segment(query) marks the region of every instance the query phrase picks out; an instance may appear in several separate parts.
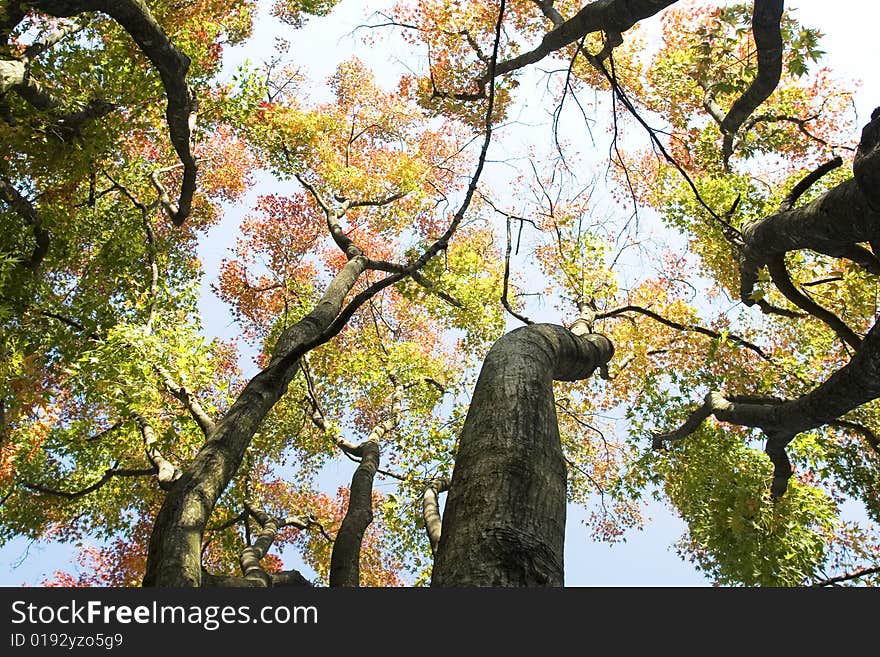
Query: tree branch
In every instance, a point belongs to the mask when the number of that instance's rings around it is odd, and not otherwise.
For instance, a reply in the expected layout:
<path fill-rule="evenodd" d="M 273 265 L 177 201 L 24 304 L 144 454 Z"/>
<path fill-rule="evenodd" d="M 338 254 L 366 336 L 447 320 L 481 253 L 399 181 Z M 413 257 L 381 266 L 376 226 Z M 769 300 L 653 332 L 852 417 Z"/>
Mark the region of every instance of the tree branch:
<path fill-rule="evenodd" d="M 190 64 L 190 58 L 177 49 L 153 16 L 144 0 L 30 0 L 29 4 L 35 8 L 56 17 L 69 17 L 92 11 L 99 11 L 106 14 L 118 23 L 134 40 L 159 73 L 167 96 L 166 119 L 172 144 L 184 168 L 183 178 L 179 196 L 176 206 L 165 206 L 173 225 L 180 226 L 190 214 L 192 201 L 196 186 L 197 165 L 191 150 L 191 137 L 198 108 L 197 99 L 185 80 Z"/>
<path fill-rule="evenodd" d="M 796 306 L 811 315 L 822 321 L 832 329 L 843 341 L 854 349 L 858 349 L 862 340 L 847 324 L 834 313 L 818 304 L 798 289 L 793 283 L 786 268 L 783 254 L 772 257 L 766 265 L 772 281 L 783 295 Z"/>
<path fill-rule="evenodd" d="M 506 214 L 506 239 L 505 262 L 501 300 L 503 306 L 510 315 L 527 325 L 534 324 L 531 320 L 513 309 L 508 299 L 508 295 L 510 272 L 510 258 L 512 245 L 511 236 L 511 217 Z"/>
<path fill-rule="evenodd" d="M 448 491 L 450 483 L 448 479 L 444 477 L 432 479 L 428 482 L 423 493 L 422 500 L 422 513 L 431 548 L 432 554 L 436 554 L 440 539 L 442 527 L 442 522 L 439 510 L 438 498 L 440 493 Z"/>
<path fill-rule="evenodd" d="M 651 17 L 666 7 L 675 3 L 677 0 L 597 0 L 588 4 L 571 18 L 559 24 L 544 36 L 539 46 L 514 58 L 501 62 L 480 81 L 481 87 L 497 75 L 504 75 L 539 61 L 552 53 L 580 40 L 588 34 L 599 31 L 610 33 L 622 33 L 634 26 L 638 21 Z M 544 12 L 549 17 L 555 14 Z"/>
<path fill-rule="evenodd" d="M 160 487 L 164 490 L 169 490 L 174 483 L 180 478 L 182 473 L 180 469 L 167 460 L 161 453 L 157 447 L 158 440 L 152 427 L 148 421 L 135 411 L 131 411 L 131 415 L 137 424 L 141 432 L 143 439 L 146 454 L 149 460 L 153 465 L 158 475 L 158 482 Z"/>
<path fill-rule="evenodd" d="M 25 197 L 5 178 L 0 178 L 0 200 L 9 205 L 24 221 L 30 227 L 36 243 L 26 265 L 33 273 L 37 273 L 48 251 L 50 242 L 50 234 L 43 226 L 42 219 L 36 207 Z"/>
<path fill-rule="evenodd" d="M 71 500 L 87 495 L 97 490 L 106 484 L 114 477 L 133 477 L 150 476 L 156 473 L 155 468 L 143 469 L 122 469 L 113 467 L 107 469 L 98 481 L 82 489 L 75 491 L 66 491 L 49 487 L 41 484 L 24 481 L 20 482 L 22 486 L 30 490 L 46 495 L 61 497 Z"/>
<path fill-rule="evenodd" d="M 630 312 L 635 312 L 677 330 L 697 333 L 715 339 L 721 339 L 722 333 L 697 325 L 685 325 L 666 318 L 659 314 L 641 306 L 629 305 L 595 314 L 596 320 L 617 316 Z M 726 338 L 733 343 L 750 350 L 766 361 L 771 361 L 771 357 L 757 345 L 734 334 L 728 334 Z"/>
<path fill-rule="evenodd" d="M 372 502 L 373 482 L 378 469 L 380 454 L 380 442 L 385 435 L 393 430 L 398 424 L 401 412 L 403 386 L 395 383 L 389 417 L 374 426 L 367 439 L 356 448 L 362 459 L 352 478 L 348 508 L 336 536 L 332 550 L 329 579 L 330 587 L 358 587 L 360 583 L 359 571 L 360 553 L 364 534 L 373 519 Z"/>
<path fill-rule="evenodd" d="M 652 448 L 661 450 L 663 442 L 682 440 L 696 431 L 709 416 L 715 416 L 718 420 L 735 424 L 762 428 L 767 436 L 765 451 L 774 467 L 771 495 L 777 499 L 784 494 L 793 471 L 785 449 L 795 436 L 797 431 L 778 430 L 769 417 L 773 410 L 782 407 L 785 402 L 775 400 L 767 402 L 753 402 L 747 401 L 739 403 L 714 391 L 708 393 L 703 404 L 691 413 L 681 427 L 668 433 L 655 433 L 652 437 Z"/>
<path fill-rule="evenodd" d="M 834 160 L 820 167 L 799 182 L 776 212 L 742 226 L 740 245 L 740 297 L 747 306 L 755 303 L 751 296 L 757 283 L 759 269 L 775 258 L 794 250 L 809 249 L 835 258 L 848 257 L 870 271 L 877 269 L 876 254 L 869 257 L 865 248 L 857 248 L 860 243 L 877 243 L 880 236 L 880 215 L 872 209 L 871 201 L 855 178 L 840 183 L 809 203 L 796 207 L 792 207 L 795 200 L 823 175 L 834 168 Z M 880 158 L 873 160 L 867 157 L 862 163 L 862 177 L 870 177 L 875 171 L 880 177 Z"/>
<path fill-rule="evenodd" d="M 782 494 L 791 469 L 784 448 L 798 433 L 833 423 L 846 413 L 880 396 L 880 329 L 876 322 L 862 342 L 861 346 L 849 362 L 808 393 L 791 400 L 727 396 L 712 391 L 707 395 L 702 406 L 694 410 L 679 429 L 666 433 L 653 434 L 653 447 L 659 449 L 664 441 L 679 440 L 694 432 L 710 414 L 720 421 L 761 429 L 767 437 L 767 452 L 774 464 L 775 472 L 772 492 L 777 496 Z"/>
<path fill-rule="evenodd" d="M 732 154 L 733 137 L 748 117 L 771 95 L 778 85 L 782 70 L 783 45 L 780 24 L 785 0 L 754 0 L 752 23 L 753 34 L 757 50 L 757 58 L 758 68 L 756 77 L 748 88 L 734 103 L 721 123 L 721 129 L 724 134 L 723 156 L 725 164 Z"/>
<path fill-rule="evenodd" d="M 215 427 L 215 423 L 207 414 L 201 406 L 198 400 L 192 392 L 184 386 L 177 384 L 163 368 L 157 366 L 157 371 L 163 380 L 163 385 L 169 393 L 177 399 L 188 411 L 205 436 L 209 438 Z"/>
<path fill-rule="evenodd" d="M 848 573 L 822 580 L 811 585 L 811 588 L 817 588 L 821 587 L 832 586 L 842 582 L 854 580 L 870 575 L 880 573 L 880 566 L 874 567 L 864 567 Z"/>
<path fill-rule="evenodd" d="M 456 308 L 463 308 L 466 306 L 462 302 L 441 289 L 438 289 L 438 285 L 430 281 L 422 274 L 418 271 L 414 271 L 408 275 L 419 285 L 432 294 L 445 301 Z M 405 273 L 407 269 L 407 265 L 375 260 L 371 259 L 368 264 L 369 269 L 394 273 Z"/>

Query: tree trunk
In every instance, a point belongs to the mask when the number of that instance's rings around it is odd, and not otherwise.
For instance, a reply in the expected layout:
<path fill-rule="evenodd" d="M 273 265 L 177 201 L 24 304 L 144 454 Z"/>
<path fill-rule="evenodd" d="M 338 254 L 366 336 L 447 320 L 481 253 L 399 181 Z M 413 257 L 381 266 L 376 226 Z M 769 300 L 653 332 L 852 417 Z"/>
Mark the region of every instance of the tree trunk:
<path fill-rule="evenodd" d="M 613 346 L 605 336 L 592 334 L 579 336 L 560 326 L 540 324 L 517 329 L 498 340 L 485 359 L 464 425 L 446 506 L 432 580 L 433 586 L 560 586 L 564 584 L 563 561 L 567 473 L 561 448 L 552 386 L 553 380 L 581 380 L 612 358 Z"/>

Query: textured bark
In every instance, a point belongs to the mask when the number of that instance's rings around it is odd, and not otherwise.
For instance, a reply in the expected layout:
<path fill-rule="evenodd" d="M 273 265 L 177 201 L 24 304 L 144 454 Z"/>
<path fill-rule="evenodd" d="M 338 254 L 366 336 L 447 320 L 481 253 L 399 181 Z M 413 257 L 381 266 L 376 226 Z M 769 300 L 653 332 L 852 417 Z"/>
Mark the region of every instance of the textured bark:
<path fill-rule="evenodd" d="M 157 447 L 158 440 L 155 435 L 153 427 L 137 412 L 130 413 L 140 429 L 143 438 L 145 451 L 148 459 L 156 469 L 159 486 L 164 490 L 168 490 L 172 485 L 174 481 L 181 476 L 181 470 L 165 458 Z"/>
<path fill-rule="evenodd" d="M 862 192 L 868 200 L 871 207 L 876 211 L 880 211 L 880 108 L 876 108 L 872 113 L 870 122 L 864 127 L 853 165 L 854 177 Z"/>
<path fill-rule="evenodd" d="M 256 581 L 242 577 L 212 574 L 203 570 L 201 582 L 201 587 L 236 588 L 263 588 L 263 585 Z M 276 573 L 270 573 L 270 586 L 275 587 L 285 586 L 304 587 L 313 587 L 312 583 L 296 570 L 289 570 Z"/>
<path fill-rule="evenodd" d="M 432 584 L 436 586 L 559 586 L 563 584 L 563 548 L 566 506 L 566 468 L 560 444 L 552 385 L 554 380 L 581 380 L 609 361 L 614 351 L 608 338 L 593 334 L 578 336 L 558 325 L 536 324 L 512 331 L 496 342 L 485 359 L 463 429 L 443 519 Z"/>
<path fill-rule="evenodd" d="M 880 327 L 875 323 L 864 340 L 860 348 L 847 365 L 834 373 L 820 385 L 809 393 L 791 401 L 773 405 L 739 403 L 720 415 L 716 414 L 719 420 L 759 427 L 769 432 L 794 434 L 824 425 L 848 412 L 880 396 Z"/>
<path fill-rule="evenodd" d="M 833 257 L 844 257 L 852 243 L 876 242 L 880 236 L 880 213 L 874 211 L 855 179 L 850 179 L 841 183 L 810 203 L 782 212 L 777 213 L 744 226 L 742 230 L 744 245 L 740 267 L 741 273 L 741 293 L 744 303 L 755 303 L 750 298 L 756 282 L 758 270 L 776 256 L 795 250 L 808 249 Z"/>
<path fill-rule="evenodd" d="M 299 358 L 309 349 L 331 336 L 324 331 L 336 319 L 345 298 L 366 266 L 366 258 L 355 258 L 337 275 L 314 310 L 279 336 L 270 365 L 250 380 L 229 410 L 217 424 L 203 447 L 168 493 L 155 521 L 150 541 L 146 572 L 143 582 L 144 586 L 199 586 L 202 572 L 200 554 L 202 538 L 207 522 L 217 500 L 236 472 L 247 448 L 266 414 L 284 393 L 299 366 Z"/>
<path fill-rule="evenodd" d="M 423 517 L 431 548 L 432 554 L 436 555 L 442 530 L 442 521 L 439 509 L 438 497 L 440 493 L 448 491 L 449 487 L 449 481 L 445 478 L 438 478 L 430 481 L 427 486 L 423 494 Z"/>
<path fill-rule="evenodd" d="M 35 243 L 33 250 L 26 264 L 29 270 L 36 273 L 48 252 L 50 241 L 50 234 L 43 226 L 40 214 L 34 205 L 26 198 L 7 180 L 0 178 L 0 200 L 12 207 L 31 229 Z"/>
<path fill-rule="evenodd" d="M 278 530 L 283 526 L 283 520 L 269 516 L 265 511 L 256 507 L 253 503 L 245 502 L 246 509 L 257 521 L 260 525 L 260 530 L 252 545 L 245 548 L 240 555 L 240 565 L 244 578 L 260 587 L 268 587 L 272 585 L 271 575 L 264 569 L 260 563 L 277 537 Z"/>
<path fill-rule="evenodd" d="M 809 203 L 798 207 L 792 207 L 795 199 L 820 177 L 838 165 L 834 160 L 816 170 L 799 183 L 786 200 L 778 212 L 744 225 L 741 234 L 740 256 L 741 298 L 748 306 L 756 302 L 751 298 L 760 268 L 772 262 L 790 251 L 808 249 L 836 258 L 849 258 L 871 271 L 877 271 L 876 255 L 857 245 L 861 243 L 880 244 L 880 167 L 880 107 L 872 115 L 872 121 L 865 126 L 853 165 L 854 177 L 839 184 Z"/>
<path fill-rule="evenodd" d="M 26 67 L 24 62 L 16 60 L 0 60 L 0 94 L 7 92 L 8 90 L 17 86 L 25 84 L 27 78 Z"/>
<path fill-rule="evenodd" d="M 824 322 L 847 344 L 857 350 L 861 343 L 861 338 L 841 319 L 835 314 L 817 303 L 798 289 L 791 280 L 784 262 L 784 256 L 778 255 L 770 259 L 767 264 L 768 272 L 774 284 L 781 293 L 796 306 Z"/>
<path fill-rule="evenodd" d="M 880 327 L 875 323 L 851 361 L 810 392 L 793 400 L 753 399 L 743 396 L 726 396 L 714 391 L 708 394 L 703 405 L 696 409 L 682 426 L 670 433 L 654 435 L 654 446 L 658 447 L 662 441 L 683 439 L 698 429 L 704 420 L 711 415 L 724 422 L 744 426 L 760 428 L 768 438 L 766 451 L 774 465 L 774 479 L 771 492 L 777 497 L 784 493 L 792 470 L 784 449 L 798 433 L 830 424 L 846 413 L 880 396 Z"/>

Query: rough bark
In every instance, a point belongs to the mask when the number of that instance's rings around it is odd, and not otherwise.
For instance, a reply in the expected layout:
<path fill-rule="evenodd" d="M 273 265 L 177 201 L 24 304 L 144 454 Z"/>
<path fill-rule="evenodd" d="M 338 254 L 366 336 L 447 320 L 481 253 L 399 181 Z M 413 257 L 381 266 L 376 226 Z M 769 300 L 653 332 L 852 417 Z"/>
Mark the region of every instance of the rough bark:
<path fill-rule="evenodd" d="M 423 517 L 431 548 L 432 554 L 436 555 L 442 530 L 442 520 L 440 515 L 438 498 L 440 493 L 448 491 L 450 482 L 445 477 L 431 480 L 427 485 L 423 494 Z"/>
<path fill-rule="evenodd" d="M 861 338 L 840 318 L 834 313 L 823 307 L 798 289 L 791 279 L 785 265 L 784 256 L 778 255 L 770 259 L 766 265 L 772 281 L 779 291 L 794 305 L 824 322 L 847 344 L 857 350 L 861 343 Z"/>
<path fill-rule="evenodd" d="M 872 209 L 880 212 L 880 108 L 876 108 L 872 113 L 870 122 L 864 127 L 853 165 L 854 177 L 862 192 L 867 198 Z"/>
<path fill-rule="evenodd" d="M 360 554 L 364 533 L 373 520 L 372 501 L 373 482 L 379 465 L 380 449 L 378 441 L 368 440 L 359 447 L 361 462 L 356 470 L 351 483 L 348 509 L 335 538 L 331 558 L 329 583 L 331 587 L 358 587 Z"/>
<path fill-rule="evenodd" d="M 560 586 L 564 583 L 563 550 L 566 504 L 566 468 L 560 444 L 553 392 L 553 380 L 581 380 L 609 361 L 614 348 L 606 337 L 593 334 L 578 336 L 561 326 L 537 324 L 515 330 L 498 340 L 485 359 L 463 429 L 443 519 L 432 584 L 438 586 Z"/>
<path fill-rule="evenodd" d="M 36 273 L 48 252 L 50 244 L 50 234 L 43 226 L 42 219 L 36 207 L 15 188 L 8 180 L 0 178 L 0 200 L 12 207 L 30 228 L 34 237 L 35 245 L 26 265 L 29 270 Z"/>
<path fill-rule="evenodd" d="M 155 521 L 150 541 L 146 572 L 143 582 L 144 586 L 199 586 L 202 572 L 200 554 L 201 543 L 206 524 L 217 500 L 236 472 L 252 438 L 266 414 L 284 393 L 299 366 L 299 358 L 309 349 L 332 336 L 325 331 L 338 316 L 345 298 L 366 266 L 366 258 L 352 259 L 335 278 L 314 310 L 279 336 L 270 365 L 250 380 L 229 410 L 217 424 L 203 447 L 169 491 Z"/>
<path fill-rule="evenodd" d="M 741 232 L 740 258 L 741 298 L 748 306 L 756 303 L 751 297 L 761 267 L 775 262 L 778 270 L 779 259 L 790 251 L 808 249 L 836 258 L 848 258 L 872 272 L 877 272 L 877 254 L 860 247 L 860 243 L 880 244 L 880 195 L 876 184 L 880 179 L 880 107 L 872 115 L 872 120 L 864 127 L 860 143 L 853 163 L 854 177 L 840 183 L 811 202 L 794 208 L 796 199 L 823 175 L 840 164 L 836 159 L 820 167 L 806 177 L 795 187 L 777 212 L 744 225 Z"/>
<path fill-rule="evenodd" d="M 219 575 L 203 571 L 201 582 L 201 587 L 234 588 L 263 588 L 263 585 L 254 580 L 239 576 Z M 296 570 L 291 570 L 268 574 L 271 581 L 270 586 L 275 587 L 285 586 L 300 587 L 313 587 L 312 583 Z"/>
<path fill-rule="evenodd" d="M 180 469 L 165 458 L 157 447 L 158 439 L 156 438 L 154 429 L 145 418 L 138 413 L 133 411 L 131 414 L 138 426 L 142 434 L 146 454 L 148 459 L 155 468 L 157 473 L 157 478 L 159 486 L 164 490 L 168 490 L 176 479 L 180 477 L 181 473 Z"/>

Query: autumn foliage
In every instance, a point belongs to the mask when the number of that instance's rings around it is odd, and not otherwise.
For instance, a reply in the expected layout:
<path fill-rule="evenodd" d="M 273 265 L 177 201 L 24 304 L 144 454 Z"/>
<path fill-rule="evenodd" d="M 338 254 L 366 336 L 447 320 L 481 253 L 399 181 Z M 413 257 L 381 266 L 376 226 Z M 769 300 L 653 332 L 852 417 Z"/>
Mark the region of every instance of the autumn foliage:
<path fill-rule="evenodd" d="M 598 28 L 527 60 L 559 34 L 588 2 L 401 2 L 363 20 L 372 25 L 358 48 L 393 48 L 407 66 L 372 71 L 367 54 L 341 58 L 329 79 L 311 78 L 293 31 L 334 11 L 333 1 L 152 0 L 149 15 L 189 63 L 187 70 L 165 71 L 133 29 L 99 10 L 58 17 L 38 3 L 0 23 L 0 66 L 28 59 L 29 78 L 0 88 L 0 432 L 0 542 L 22 538 L 71 544 L 80 556 L 43 583 L 60 586 L 135 586 L 141 583 L 169 496 L 198 485 L 191 470 L 259 379 L 277 377 L 276 396 L 236 457 L 199 537 L 203 576 L 234 576 L 258 536 L 278 526 L 260 566 L 266 578 L 300 568 L 316 585 L 328 585 L 335 540 L 354 503 L 349 484 L 372 436 L 379 435 L 379 461 L 359 556 L 361 586 L 430 584 L 432 555 L 421 507 L 426 485 L 452 476 L 457 444 L 480 364 L 492 343 L 510 328 L 535 321 L 571 325 L 578 318 L 613 341 L 616 355 L 602 377 L 556 385 L 556 408 L 568 476 L 568 502 L 587 508 L 591 540 L 619 541 L 644 523 L 647 500 L 658 497 L 688 524 L 677 550 L 712 580 L 725 585 L 805 585 L 860 568 L 876 580 L 880 477 L 877 403 L 862 403 L 836 421 L 802 431 L 785 448 L 794 470 L 783 498 L 770 494 L 775 471 L 759 428 L 709 419 L 681 441 L 656 439 L 686 421 L 695 405 L 716 389 L 774 404 L 803 396 L 849 362 L 877 316 L 873 243 L 861 247 L 862 260 L 803 249 L 782 256 L 783 267 L 806 301 L 795 302 L 763 268 L 747 304 L 741 300 L 742 235 L 753 222 L 818 197 L 846 180 L 862 129 L 852 109 L 853 84 L 821 66 L 821 34 L 787 13 L 779 20 L 783 68 L 772 94 L 731 133 L 724 116 L 761 74 L 749 5 L 680 2 L 622 33 Z M 232 54 L 263 24 L 272 24 L 279 37 L 267 62 L 230 65 Z M 174 83 L 185 79 L 190 136 L 182 149 L 172 103 Z M 224 339 L 207 310 L 221 303 L 230 311 L 236 336 Z M 789 199 L 803 177 L 839 155 L 846 162 Z M 188 216 L 177 214 L 191 169 L 198 171 Z M 315 319 L 356 269 L 326 326 Z M 206 270 L 200 257 L 218 243 L 224 251 L 217 272 Z M 834 311 L 854 339 L 814 312 L 815 305 Z M 584 152 L 602 151 L 603 174 Z"/>

